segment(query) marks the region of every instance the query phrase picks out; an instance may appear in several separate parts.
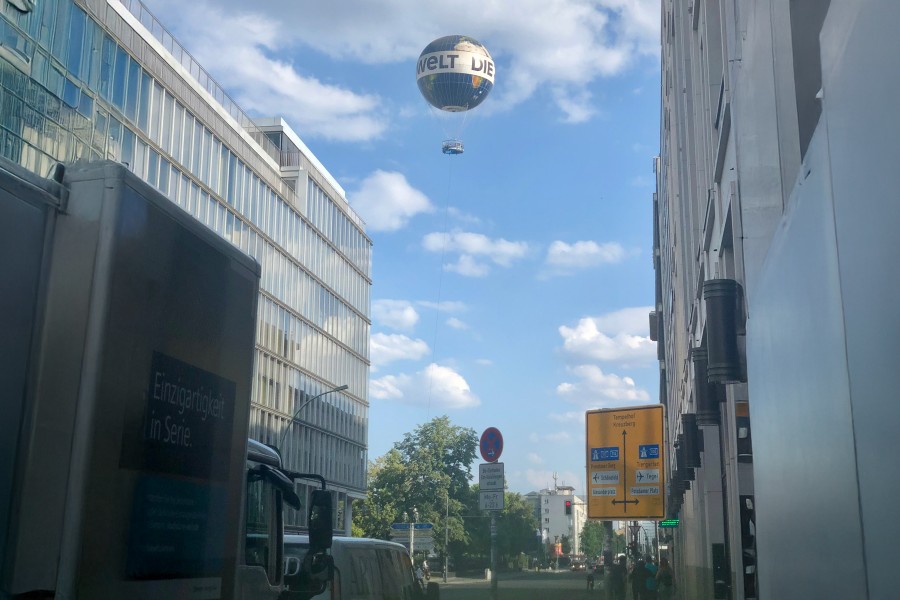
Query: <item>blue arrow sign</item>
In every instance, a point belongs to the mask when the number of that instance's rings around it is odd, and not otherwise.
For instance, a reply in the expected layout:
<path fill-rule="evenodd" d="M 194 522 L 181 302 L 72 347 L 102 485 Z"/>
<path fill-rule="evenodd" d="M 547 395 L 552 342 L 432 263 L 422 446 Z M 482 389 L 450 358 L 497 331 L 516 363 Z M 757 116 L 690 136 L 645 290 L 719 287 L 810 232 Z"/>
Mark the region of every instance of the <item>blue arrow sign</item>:
<path fill-rule="evenodd" d="M 433 524 L 431 523 L 415 523 L 414 526 L 415 530 L 429 530 L 433 529 Z"/>
<path fill-rule="evenodd" d="M 410 524 L 408 523 L 394 523 L 391 525 L 391 529 L 396 530 L 409 530 L 410 528 Z"/>

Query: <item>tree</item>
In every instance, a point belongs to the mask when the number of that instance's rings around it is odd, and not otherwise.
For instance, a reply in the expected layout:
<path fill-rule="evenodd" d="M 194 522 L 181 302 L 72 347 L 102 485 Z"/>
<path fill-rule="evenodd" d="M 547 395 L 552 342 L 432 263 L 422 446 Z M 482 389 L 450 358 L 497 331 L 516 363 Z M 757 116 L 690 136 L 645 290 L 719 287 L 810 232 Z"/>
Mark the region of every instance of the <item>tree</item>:
<path fill-rule="evenodd" d="M 358 532 L 362 536 L 389 540 L 391 524 L 397 521 L 399 515 L 403 510 L 398 503 L 406 496 L 406 469 L 399 451 L 393 449 L 369 465 L 368 474 L 369 485 L 367 498 L 363 501 L 354 505 L 353 519 L 354 535 Z"/>
<path fill-rule="evenodd" d="M 571 541 L 568 535 L 563 534 L 560 538 L 561 548 L 563 554 L 567 555 L 571 553 L 572 548 Z"/>
<path fill-rule="evenodd" d="M 516 560 L 521 553 L 532 554 L 540 551 L 540 539 L 535 533 L 538 528 L 538 523 L 534 513 L 533 506 L 518 493 L 504 492 L 504 509 L 494 514 L 497 532 L 496 547 L 500 562 L 511 562 Z M 479 505 L 479 485 L 473 485 L 467 512 L 466 526 L 470 534 L 470 542 L 464 550 L 468 556 L 486 558 L 490 557 L 490 524 L 492 511 L 481 511 Z"/>
<path fill-rule="evenodd" d="M 603 548 L 605 533 L 603 525 L 597 521 L 586 521 L 581 533 L 581 546 L 583 555 L 591 557 L 599 556 Z"/>
<path fill-rule="evenodd" d="M 369 465 L 369 488 L 367 498 L 354 510 L 354 523 L 365 536 L 389 539 L 391 523 L 401 521 L 404 511 L 411 519 L 413 508 L 418 510 L 419 522 L 434 522 L 433 536 L 435 549 L 444 552 L 445 529 L 450 542 L 466 542 L 467 534 L 460 515 L 471 494 L 469 483 L 472 477 L 471 466 L 476 457 L 477 438 L 474 430 L 452 425 L 447 416 L 438 417 L 408 433 L 387 453 Z M 450 519 L 445 519 L 449 502 Z"/>
<path fill-rule="evenodd" d="M 497 517 L 497 549 L 499 556 L 505 557 L 508 562 L 521 553 L 532 553 L 540 549 L 540 539 L 534 534 L 538 526 L 538 521 L 534 514 L 533 506 L 519 494 L 506 492 L 505 497 L 505 508 Z"/>

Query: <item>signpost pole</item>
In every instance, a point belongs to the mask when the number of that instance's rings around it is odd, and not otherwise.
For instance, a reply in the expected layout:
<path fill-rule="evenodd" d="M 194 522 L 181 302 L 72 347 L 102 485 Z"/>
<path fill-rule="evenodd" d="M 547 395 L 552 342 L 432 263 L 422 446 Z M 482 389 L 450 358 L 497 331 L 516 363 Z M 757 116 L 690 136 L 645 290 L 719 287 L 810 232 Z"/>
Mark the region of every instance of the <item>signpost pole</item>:
<path fill-rule="evenodd" d="M 449 489 L 448 487 L 447 495 L 445 519 L 444 527 L 445 531 L 444 561 L 443 582 L 447 584 L 448 572 L 448 558 L 449 546 L 448 542 L 449 520 Z"/>
<path fill-rule="evenodd" d="M 659 546 L 660 546 L 659 537 L 659 531 L 658 522 L 655 522 L 654 525 L 656 546 L 655 551 L 656 557 L 656 561 L 657 567 L 660 563 L 661 556 Z"/>
<path fill-rule="evenodd" d="M 490 534 L 491 544 L 491 596 L 492 600 L 497 600 L 498 596 L 497 562 L 496 541 L 497 534 L 496 531 L 495 511 L 492 511 L 491 516 Z"/>
<path fill-rule="evenodd" d="M 415 517 L 416 511 L 417 510 L 413 509 L 414 520 L 410 525 L 409 533 L 410 555 L 414 563 L 415 560 L 414 551 L 415 529 L 415 523 L 417 520 Z"/>

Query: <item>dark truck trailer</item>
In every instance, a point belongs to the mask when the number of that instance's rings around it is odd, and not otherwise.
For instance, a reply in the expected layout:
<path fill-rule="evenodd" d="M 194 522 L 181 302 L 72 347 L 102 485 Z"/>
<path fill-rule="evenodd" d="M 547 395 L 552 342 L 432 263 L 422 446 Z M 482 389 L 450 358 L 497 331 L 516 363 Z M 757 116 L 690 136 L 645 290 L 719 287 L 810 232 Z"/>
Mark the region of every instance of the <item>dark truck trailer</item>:
<path fill-rule="evenodd" d="M 247 442 L 260 266 L 117 163 L 105 162 L 59 167 L 53 180 L 43 180 L 8 163 L 0 163 L 0 284 L 12 293 L 3 301 L 0 325 L 11 334 L 0 345 L 5 416 L 0 421 L 3 466 L 0 478 L 0 596 L 35 593 L 65 598 L 277 598 L 283 589 L 282 501 L 299 506 L 290 475 L 282 471 L 277 451 Z"/>

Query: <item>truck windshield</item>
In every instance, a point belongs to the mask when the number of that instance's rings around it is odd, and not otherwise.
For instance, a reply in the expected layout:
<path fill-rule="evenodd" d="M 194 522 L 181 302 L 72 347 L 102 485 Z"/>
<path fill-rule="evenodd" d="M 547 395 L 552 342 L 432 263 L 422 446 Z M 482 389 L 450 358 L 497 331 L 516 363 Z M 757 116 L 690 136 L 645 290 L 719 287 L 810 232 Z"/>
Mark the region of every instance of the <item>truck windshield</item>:
<path fill-rule="evenodd" d="M 260 566 L 269 571 L 270 559 L 274 550 L 272 546 L 271 532 L 273 528 L 272 498 L 273 488 L 262 479 L 250 479 L 247 484 L 245 562 L 246 566 Z"/>

